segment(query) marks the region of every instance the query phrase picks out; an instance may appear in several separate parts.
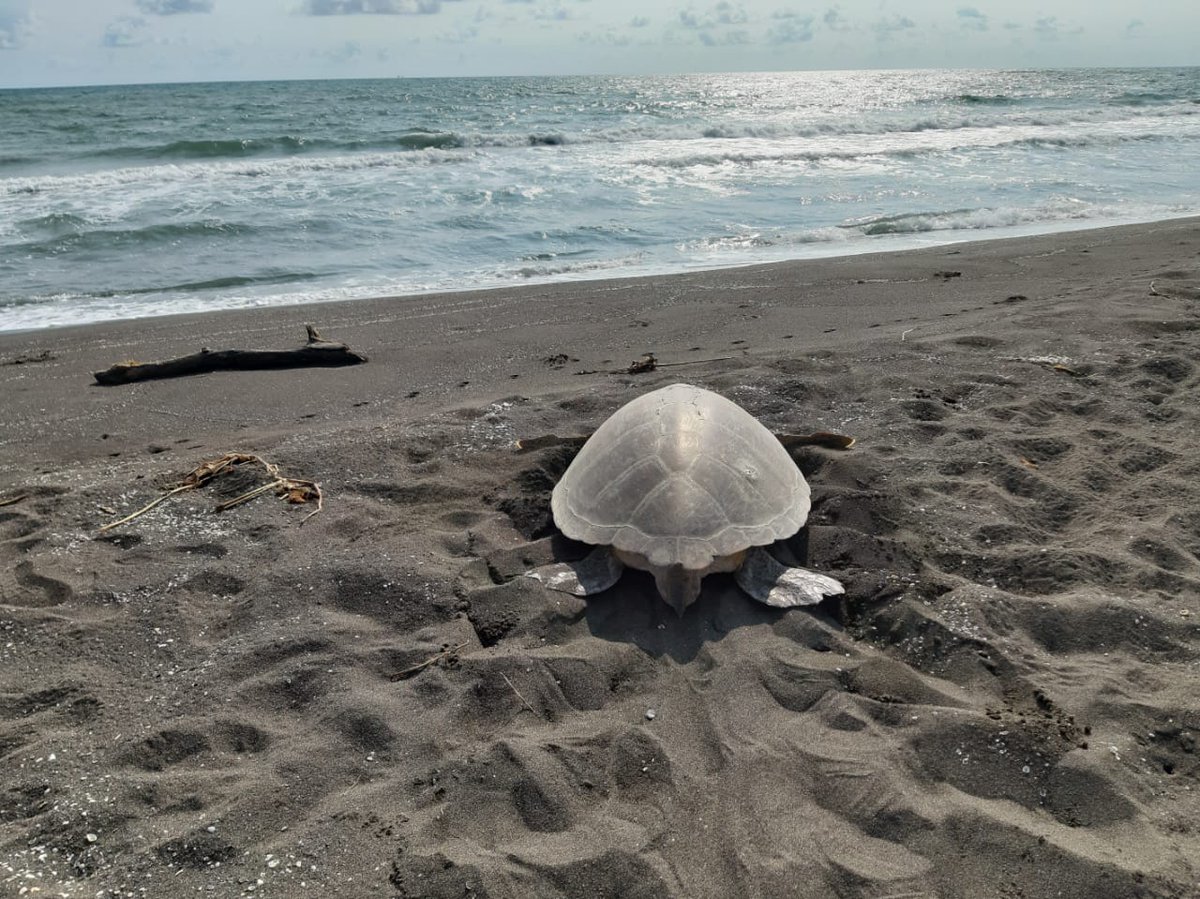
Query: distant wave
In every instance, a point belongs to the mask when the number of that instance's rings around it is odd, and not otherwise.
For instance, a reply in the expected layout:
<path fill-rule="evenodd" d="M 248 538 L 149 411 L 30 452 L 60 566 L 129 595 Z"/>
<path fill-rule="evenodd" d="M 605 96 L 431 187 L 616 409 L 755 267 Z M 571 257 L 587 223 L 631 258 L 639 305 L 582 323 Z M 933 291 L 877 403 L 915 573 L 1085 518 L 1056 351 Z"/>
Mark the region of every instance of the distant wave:
<path fill-rule="evenodd" d="M 1019 148 L 1067 148 L 1110 147 L 1135 142 L 1171 141 L 1176 143 L 1200 139 L 1200 127 L 1181 128 L 1177 121 L 1163 120 L 1151 128 L 1114 129 L 1104 124 L 1089 124 L 1071 129 L 1030 126 L 1003 129 L 973 128 L 923 132 L 920 140 L 907 140 L 904 133 L 864 134 L 859 141 L 840 134 L 807 141 L 766 139 L 689 141 L 627 141 L 627 155 L 613 155 L 609 163 L 674 169 L 797 162 L 851 161 L 861 159 L 909 159 L 941 153 Z M 80 174 L 0 178 L 0 197 L 27 194 L 84 194 L 148 183 L 208 181 L 215 177 L 250 178 L 285 178 L 311 173 L 468 163 L 484 150 L 464 147 L 456 149 L 430 148 L 420 152 L 382 152 L 236 161 L 218 160 L 165 163 L 150 167 L 134 166 Z"/>
<path fill-rule="evenodd" d="M 981 230 L 1030 224 L 1072 221 L 1101 217 L 1112 211 L 1087 205 L 1064 201 L 1056 204 L 1017 208 L 966 208 L 942 211 L 932 211 L 880 216 L 841 226 L 843 230 L 858 232 L 869 237 L 912 234 L 940 231 L 963 230 Z"/>
<path fill-rule="evenodd" d="M 1117 210 L 1064 200 L 1060 202 L 1020 208 L 980 207 L 883 215 L 835 226 L 780 232 L 752 229 L 690 242 L 684 246 L 690 252 L 764 250 L 819 244 L 847 244 L 867 238 L 916 235 L 937 232 L 988 230 L 1027 225 L 1051 225 L 1117 216 Z"/>
<path fill-rule="evenodd" d="M 215 175 L 253 178 L 326 171 L 349 171 L 373 168 L 463 162 L 471 157 L 460 152 L 431 150 L 423 153 L 380 153 L 356 155 L 322 156 L 239 162 L 223 160 L 204 163 L 194 161 L 187 164 L 166 163 L 150 167 L 129 167 L 84 174 L 31 176 L 0 179 L 0 196 L 78 191 L 112 188 L 152 181 L 208 181 Z"/>
<path fill-rule="evenodd" d="M 38 232 L 55 236 L 77 233 L 89 227 L 89 222 L 83 217 L 69 212 L 53 212 L 45 215 L 19 221 L 15 223 L 18 230 L 26 234 Z"/>
<path fill-rule="evenodd" d="M 953 98 L 956 101 L 963 104 L 975 106 L 1008 106 L 1021 102 L 1016 98 L 1002 94 L 990 95 L 980 95 L 968 93 L 962 93 Z"/>
<path fill-rule="evenodd" d="M 1113 105 L 1134 106 L 1143 106 L 1152 104 L 1171 103 L 1189 99 L 1174 93 L 1169 93 L 1145 91 L 1141 92 L 1125 92 L 1114 97 L 1108 102 Z"/>
<path fill-rule="evenodd" d="M 323 276 L 313 272 L 278 271 L 265 274 L 249 276 L 230 276 L 202 281 L 137 287 L 106 288 L 49 296 L 30 295 L 7 298 L 0 298 L 0 309 L 6 309 L 43 304 L 56 301 L 108 299 L 145 296 L 201 293 L 207 291 L 303 283 L 318 280 Z"/>
<path fill-rule="evenodd" d="M 911 118 L 842 121 L 729 122 L 718 124 L 655 122 L 597 130 L 536 132 L 476 132 L 415 128 L 394 134 L 342 140 L 291 135 L 243 138 L 187 139 L 158 144 L 130 144 L 97 149 L 75 159 L 168 163 L 212 162 L 289 157 L 332 158 L 348 154 L 365 156 L 398 151 L 413 151 L 418 157 L 432 151 L 499 148 L 559 147 L 665 141 L 720 140 L 736 141 L 748 139 L 783 140 L 843 136 L 848 137 L 1020 127 L 1073 127 L 1081 121 L 1096 127 L 1121 125 L 1130 120 L 1160 120 L 1200 115 L 1195 103 L 1151 104 L 1131 94 L 1126 100 L 1114 100 L 1112 105 L 1121 108 L 1126 119 L 1113 120 L 1096 108 L 1089 110 L 1068 109 L 1015 114 L 1010 111 L 986 112 L 986 107 L 1005 107 L 1020 101 L 1003 96 L 959 95 L 957 102 L 981 111 L 970 115 L 948 106 L 940 110 L 927 109 Z M 37 161 L 25 156 L 0 157 L 0 167 L 28 164 Z"/>
<path fill-rule="evenodd" d="M 1153 133 L 1115 134 L 1098 132 L 1084 133 L 1076 135 L 1058 133 L 989 141 L 988 135 L 980 135 L 978 139 L 937 141 L 915 145 L 876 145 L 848 146 L 844 150 L 827 147 L 794 150 L 786 146 L 754 152 L 734 150 L 683 154 L 658 158 L 646 157 L 635 160 L 633 164 L 667 168 L 715 167 L 729 164 L 752 165 L 767 163 L 807 162 L 814 164 L 883 158 L 909 159 L 941 153 L 960 152 L 970 150 L 993 150 L 1018 147 L 1059 149 L 1114 146 L 1122 143 L 1164 140 L 1178 141 L 1183 137 L 1178 134 Z"/>
<path fill-rule="evenodd" d="M 61 232 L 50 237 L 14 245 L 16 251 L 36 256 L 55 256 L 67 251 L 91 251 L 117 249 L 128 252 L 131 248 L 167 245 L 189 238 L 229 237 L 248 238 L 260 233 L 264 230 L 256 226 L 216 221 L 203 221 L 156 224 L 140 228 L 122 229 L 87 228 L 87 223 L 75 216 L 60 216 Z M 55 217 L 46 217 L 45 222 Z"/>
<path fill-rule="evenodd" d="M 452 133 L 416 129 L 392 136 L 342 141 L 286 135 L 270 137 L 235 139 L 198 139 L 174 141 L 163 144 L 110 147 L 96 151 L 91 155 L 104 158 L 162 160 L 195 160 L 234 159 L 261 156 L 372 150 L 401 149 L 415 150 L 456 148 L 463 145 L 460 137 Z"/>
<path fill-rule="evenodd" d="M 230 276 L 201 281 L 180 283 L 114 291 L 97 292 L 89 295 L 106 298 L 117 295 L 144 295 L 175 292 L 184 293 L 267 285 L 279 285 L 299 283 L 315 280 L 322 276 L 312 272 L 291 272 L 285 271 L 255 276 Z"/>
<path fill-rule="evenodd" d="M 514 275 L 523 279 L 542 279 L 558 277 L 584 276 L 590 273 L 626 269 L 637 266 L 644 260 L 640 254 L 632 256 L 555 264 L 526 264 L 518 267 L 513 271 Z"/>

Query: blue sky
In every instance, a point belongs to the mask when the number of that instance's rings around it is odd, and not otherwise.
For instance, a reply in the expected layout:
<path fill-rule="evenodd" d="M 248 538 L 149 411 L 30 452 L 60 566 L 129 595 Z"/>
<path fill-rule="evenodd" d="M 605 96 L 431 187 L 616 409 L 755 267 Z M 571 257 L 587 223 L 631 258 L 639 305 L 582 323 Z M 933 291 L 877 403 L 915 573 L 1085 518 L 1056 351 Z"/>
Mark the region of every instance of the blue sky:
<path fill-rule="evenodd" d="M 931 0 L 844 0 L 809 3 L 782 0 L 289 0 L 0 0 L 0 87 L 239 79 L 585 73 L 625 73 L 914 67 L 994 67 L 1200 65 L 1200 2 L 1189 0 L 1134 2 L 1059 0 L 970 0 L 960 3 Z"/>

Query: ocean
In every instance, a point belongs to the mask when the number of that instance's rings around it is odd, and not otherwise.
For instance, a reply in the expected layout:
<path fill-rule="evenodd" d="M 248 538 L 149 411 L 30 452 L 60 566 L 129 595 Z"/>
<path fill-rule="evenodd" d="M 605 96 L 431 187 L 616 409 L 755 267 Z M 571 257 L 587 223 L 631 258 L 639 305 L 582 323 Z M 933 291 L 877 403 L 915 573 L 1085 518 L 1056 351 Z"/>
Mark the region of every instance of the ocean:
<path fill-rule="evenodd" d="M 1200 68 L 1010 71 L 863 71 L 620 77 L 416 79 L 158 85 L 0 91 L 0 330 L 19 330 L 177 313 L 713 268 L 795 258 L 849 254 L 1200 214 Z"/>

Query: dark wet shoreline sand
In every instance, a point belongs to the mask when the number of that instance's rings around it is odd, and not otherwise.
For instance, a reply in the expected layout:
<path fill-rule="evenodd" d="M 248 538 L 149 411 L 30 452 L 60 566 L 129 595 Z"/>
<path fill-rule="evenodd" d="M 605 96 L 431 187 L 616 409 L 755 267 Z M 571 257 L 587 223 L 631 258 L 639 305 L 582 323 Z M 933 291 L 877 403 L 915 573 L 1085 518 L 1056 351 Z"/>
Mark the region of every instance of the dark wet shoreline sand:
<path fill-rule="evenodd" d="M 38 886 L 45 895 L 712 897 L 857 896 L 1187 897 L 1200 893 L 1200 754 L 1200 405 L 1200 221 L 1193 220 L 652 278 L 181 317 L 0 336 L 0 504 L 0 566 L 0 893 Z M 852 451 L 799 450 L 814 491 L 809 563 L 847 583 L 846 600 L 783 614 L 752 604 L 720 575 L 681 621 L 636 573 L 590 603 L 547 592 L 519 572 L 564 550 L 547 515 L 548 492 L 570 457 L 562 448 L 514 455 L 518 436 L 586 433 L 631 396 L 682 379 L 732 397 L 777 431 L 835 430 L 859 438 Z M 207 375 L 110 388 L 92 387 L 89 373 L 128 358 L 159 359 L 208 348 L 284 348 L 301 343 L 305 321 L 371 357 L 364 367 Z M 249 475 L 183 494 L 96 540 L 97 527 L 138 508 L 199 464 L 229 451 L 253 452 L 323 486 L 325 510 L 300 527 L 307 510 L 265 497 L 216 516 L 210 507 L 256 483 Z M 647 352 L 677 366 L 642 375 L 612 374 Z"/>

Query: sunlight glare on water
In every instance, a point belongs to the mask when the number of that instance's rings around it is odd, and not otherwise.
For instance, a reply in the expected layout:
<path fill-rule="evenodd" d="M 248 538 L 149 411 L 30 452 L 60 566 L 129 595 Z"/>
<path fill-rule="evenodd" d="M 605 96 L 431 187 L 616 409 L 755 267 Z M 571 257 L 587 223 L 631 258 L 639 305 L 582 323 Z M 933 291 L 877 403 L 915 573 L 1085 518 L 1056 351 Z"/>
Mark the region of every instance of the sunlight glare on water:
<path fill-rule="evenodd" d="M 493 78 L 181 85 L 0 91 L 0 330 L 212 309 L 473 288 L 562 279 L 639 275 L 1173 217 L 1200 213 L 1200 69 L 992 72 L 833 72 L 635 77 Z"/>

